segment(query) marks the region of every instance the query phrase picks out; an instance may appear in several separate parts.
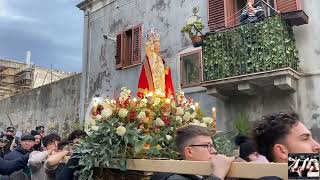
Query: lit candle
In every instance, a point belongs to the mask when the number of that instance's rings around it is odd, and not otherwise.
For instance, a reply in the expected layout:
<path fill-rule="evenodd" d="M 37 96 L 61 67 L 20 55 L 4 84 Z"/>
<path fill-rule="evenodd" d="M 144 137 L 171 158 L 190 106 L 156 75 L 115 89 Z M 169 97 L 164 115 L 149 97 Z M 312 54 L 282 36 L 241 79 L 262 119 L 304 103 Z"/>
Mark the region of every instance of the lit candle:
<path fill-rule="evenodd" d="M 212 120 L 213 118 L 212 126 L 215 130 L 216 128 L 216 108 L 214 107 L 212 107 Z"/>
<path fill-rule="evenodd" d="M 195 110 L 198 110 L 199 108 L 199 103 L 197 101 L 195 104 Z"/>

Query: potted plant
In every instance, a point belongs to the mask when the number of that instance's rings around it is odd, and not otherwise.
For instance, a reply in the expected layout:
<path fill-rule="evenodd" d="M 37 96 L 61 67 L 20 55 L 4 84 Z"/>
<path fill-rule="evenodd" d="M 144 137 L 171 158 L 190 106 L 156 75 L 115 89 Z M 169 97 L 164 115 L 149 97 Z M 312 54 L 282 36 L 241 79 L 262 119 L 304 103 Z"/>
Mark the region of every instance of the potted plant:
<path fill-rule="evenodd" d="M 182 33 L 187 33 L 192 41 L 193 45 L 196 47 L 198 47 L 202 45 L 202 35 L 201 31 L 204 27 L 204 25 L 200 17 L 198 16 L 199 8 L 200 7 L 196 6 L 192 8 L 193 15 L 190 17 L 189 17 L 186 23 L 186 24 L 181 30 Z"/>

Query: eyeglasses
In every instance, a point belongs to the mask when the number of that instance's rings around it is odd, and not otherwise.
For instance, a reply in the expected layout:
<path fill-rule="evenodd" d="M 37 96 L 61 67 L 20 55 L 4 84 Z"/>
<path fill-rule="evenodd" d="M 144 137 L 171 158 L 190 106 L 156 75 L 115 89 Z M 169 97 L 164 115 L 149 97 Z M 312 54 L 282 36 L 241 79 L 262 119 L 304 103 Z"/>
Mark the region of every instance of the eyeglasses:
<path fill-rule="evenodd" d="M 206 147 L 208 151 L 212 154 L 217 155 L 218 153 L 215 149 L 215 148 L 214 144 L 199 144 L 197 145 L 189 145 L 189 147 Z"/>

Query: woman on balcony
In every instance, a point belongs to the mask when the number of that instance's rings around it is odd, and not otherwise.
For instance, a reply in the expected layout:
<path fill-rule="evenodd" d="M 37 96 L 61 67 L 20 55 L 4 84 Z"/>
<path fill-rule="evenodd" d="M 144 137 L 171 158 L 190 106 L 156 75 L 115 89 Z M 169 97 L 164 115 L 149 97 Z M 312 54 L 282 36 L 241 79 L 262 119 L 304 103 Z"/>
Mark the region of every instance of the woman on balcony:
<path fill-rule="evenodd" d="M 244 8 L 240 16 L 240 22 L 243 23 L 251 23 L 257 21 L 257 20 L 262 18 L 265 17 L 264 11 L 262 7 L 259 5 L 261 4 L 260 0 L 247 0 L 247 3 L 246 8 Z"/>

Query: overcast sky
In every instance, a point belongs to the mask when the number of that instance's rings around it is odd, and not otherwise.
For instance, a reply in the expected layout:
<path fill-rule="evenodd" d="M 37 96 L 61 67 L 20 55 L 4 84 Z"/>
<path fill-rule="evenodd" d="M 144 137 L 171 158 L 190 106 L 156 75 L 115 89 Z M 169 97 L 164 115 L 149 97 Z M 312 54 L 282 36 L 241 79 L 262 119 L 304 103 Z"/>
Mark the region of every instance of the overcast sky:
<path fill-rule="evenodd" d="M 31 49 L 32 55 L 31 61 L 39 66 L 50 68 L 51 63 L 54 69 L 59 69 L 65 71 L 73 71 L 80 72 L 82 63 L 82 48 L 83 16 L 83 12 L 79 10 L 76 6 L 82 0 L 0 0 L 0 58 L 5 58 L 20 61 L 25 61 L 26 51 Z"/>

